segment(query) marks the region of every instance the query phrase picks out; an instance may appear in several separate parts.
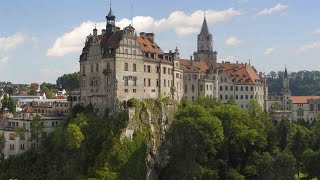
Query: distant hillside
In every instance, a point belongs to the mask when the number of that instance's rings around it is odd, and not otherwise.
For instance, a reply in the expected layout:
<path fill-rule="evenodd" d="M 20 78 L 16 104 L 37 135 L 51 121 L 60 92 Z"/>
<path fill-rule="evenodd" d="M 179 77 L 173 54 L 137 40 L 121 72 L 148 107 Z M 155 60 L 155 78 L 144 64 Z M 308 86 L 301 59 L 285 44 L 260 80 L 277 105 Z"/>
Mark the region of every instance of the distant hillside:
<path fill-rule="evenodd" d="M 297 72 L 293 72 L 289 73 L 290 81 L 290 88 L 292 95 L 300 96 L 307 95 L 320 95 L 320 71 L 301 71 Z M 275 92 L 280 93 L 281 91 L 282 85 L 282 81 L 284 72 L 280 71 L 276 72 L 272 71 L 268 74 L 267 81 L 269 88 L 269 93 Z"/>

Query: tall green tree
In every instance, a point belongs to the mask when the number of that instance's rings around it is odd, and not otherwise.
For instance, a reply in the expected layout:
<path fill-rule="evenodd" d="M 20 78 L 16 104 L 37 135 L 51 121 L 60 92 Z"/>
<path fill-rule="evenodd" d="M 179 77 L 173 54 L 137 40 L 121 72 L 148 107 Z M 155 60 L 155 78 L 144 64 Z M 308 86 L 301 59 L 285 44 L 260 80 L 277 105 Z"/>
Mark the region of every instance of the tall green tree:
<path fill-rule="evenodd" d="M 44 125 L 41 119 L 41 116 L 40 115 L 36 115 L 31 121 L 30 128 L 30 141 L 36 140 L 35 141 L 37 146 L 38 146 L 40 141 L 46 134 L 44 130 Z"/>
<path fill-rule="evenodd" d="M 290 130 L 290 123 L 288 119 L 284 118 L 283 118 L 277 128 L 277 130 L 279 141 L 279 146 L 281 150 L 285 150 L 286 146 L 287 148 L 288 140 L 288 134 Z"/>
<path fill-rule="evenodd" d="M 82 142 L 84 138 L 84 136 L 81 131 L 80 127 L 75 124 L 69 124 L 66 131 L 66 140 L 67 144 L 70 149 L 76 149 L 80 148 Z"/>
<path fill-rule="evenodd" d="M 4 134 L 1 132 L 0 133 L 0 162 L 4 159 L 4 155 L 3 151 L 5 147 L 6 141 Z"/>

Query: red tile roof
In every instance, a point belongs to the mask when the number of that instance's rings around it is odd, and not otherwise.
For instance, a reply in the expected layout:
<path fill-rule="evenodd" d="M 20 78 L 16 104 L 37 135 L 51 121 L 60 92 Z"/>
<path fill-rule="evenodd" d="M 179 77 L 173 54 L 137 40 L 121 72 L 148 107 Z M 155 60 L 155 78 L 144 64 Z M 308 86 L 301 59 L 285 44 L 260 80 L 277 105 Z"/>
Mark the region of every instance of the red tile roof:
<path fill-rule="evenodd" d="M 261 84 L 262 82 L 262 78 L 260 78 L 256 71 L 253 67 L 248 64 L 225 63 L 217 63 L 215 69 L 215 70 L 222 71 L 226 72 L 230 79 L 231 78 L 237 84 Z M 181 60 L 181 67 L 184 71 L 185 72 L 191 72 L 208 73 L 211 68 L 211 64 L 206 62 L 200 61 L 193 61 L 191 66 L 191 61 L 189 60 Z"/>
<path fill-rule="evenodd" d="M 21 112 L 25 113 L 35 113 L 33 109 L 30 107 L 28 107 Z"/>
<path fill-rule="evenodd" d="M 312 100 L 316 100 L 320 99 L 320 96 L 291 96 L 291 101 L 292 99 L 293 104 L 307 104 L 308 102 L 308 101 Z"/>

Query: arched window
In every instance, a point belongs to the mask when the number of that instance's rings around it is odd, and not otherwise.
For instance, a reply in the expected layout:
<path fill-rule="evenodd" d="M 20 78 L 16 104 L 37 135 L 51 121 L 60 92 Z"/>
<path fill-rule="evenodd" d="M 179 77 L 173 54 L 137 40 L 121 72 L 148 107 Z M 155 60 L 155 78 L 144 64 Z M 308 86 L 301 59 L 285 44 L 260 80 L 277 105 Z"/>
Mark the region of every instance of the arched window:
<path fill-rule="evenodd" d="M 9 136 L 9 140 L 15 140 L 16 136 L 16 134 L 14 133 L 10 133 Z"/>

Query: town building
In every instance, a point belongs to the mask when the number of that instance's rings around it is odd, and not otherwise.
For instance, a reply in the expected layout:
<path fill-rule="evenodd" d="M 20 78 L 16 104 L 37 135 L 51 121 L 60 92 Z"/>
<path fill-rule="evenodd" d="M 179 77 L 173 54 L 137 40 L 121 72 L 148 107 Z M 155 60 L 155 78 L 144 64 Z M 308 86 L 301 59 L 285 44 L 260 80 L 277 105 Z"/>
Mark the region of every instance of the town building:
<path fill-rule="evenodd" d="M 20 112 L 15 116 L 8 114 L 0 117 L 0 133 L 3 133 L 6 140 L 6 143 L 3 151 L 5 159 L 15 155 L 20 154 L 36 146 L 36 140 L 30 141 L 31 134 L 30 130 L 31 122 L 34 117 L 38 115 L 40 116 L 44 126 L 44 130 L 47 134 L 53 132 L 54 128 L 58 126 L 66 116 L 53 116 L 41 114 L 34 111 L 32 107 L 27 107 L 21 112 Z M 22 134 L 24 135 L 19 134 L 15 131 L 18 127 L 22 128 L 26 131 Z"/>
<path fill-rule="evenodd" d="M 250 100 L 254 99 L 258 101 L 260 105 L 266 109 L 267 105 L 267 84 L 262 76 L 251 64 L 243 63 L 217 62 L 217 53 L 214 49 L 213 36 L 209 31 L 205 17 L 204 19 L 201 31 L 197 38 L 197 50 L 190 59 L 181 59 L 177 46 L 174 51 L 164 52 L 156 42 L 155 34 L 142 32 L 138 36 L 133 26 L 130 25 L 121 30 L 115 24 L 115 17 L 110 6 L 110 10 L 106 18 L 106 29 L 102 30 L 101 34 L 98 34 L 98 30 L 94 28 L 92 33 L 86 39 L 85 45 L 80 56 L 80 103 L 85 106 L 91 103 L 100 112 L 115 111 L 129 99 L 134 98 L 140 100 L 152 98 L 168 97 L 179 102 L 182 98 L 192 101 L 201 96 L 206 97 L 216 98 L 225 103 L 232 100 L 244 109 L 248 108 Z"/>
<path fill-rule="evenodd" d="M 282 90 L 280 94 L 273 93 L 268 95 L 268 110 L 270 115 L 275 122 L 279 122 L 283 118 L 287 118 L 291 121 L 297 122 L 299 120 L 303 120 L 311 123 L 313 121 L 317 119 L 317 115 L 320 111 L 320 96 L 292 96 L 289 86 L 289 76 L 286 67 L 285 70 L 282 85 Z"/>

